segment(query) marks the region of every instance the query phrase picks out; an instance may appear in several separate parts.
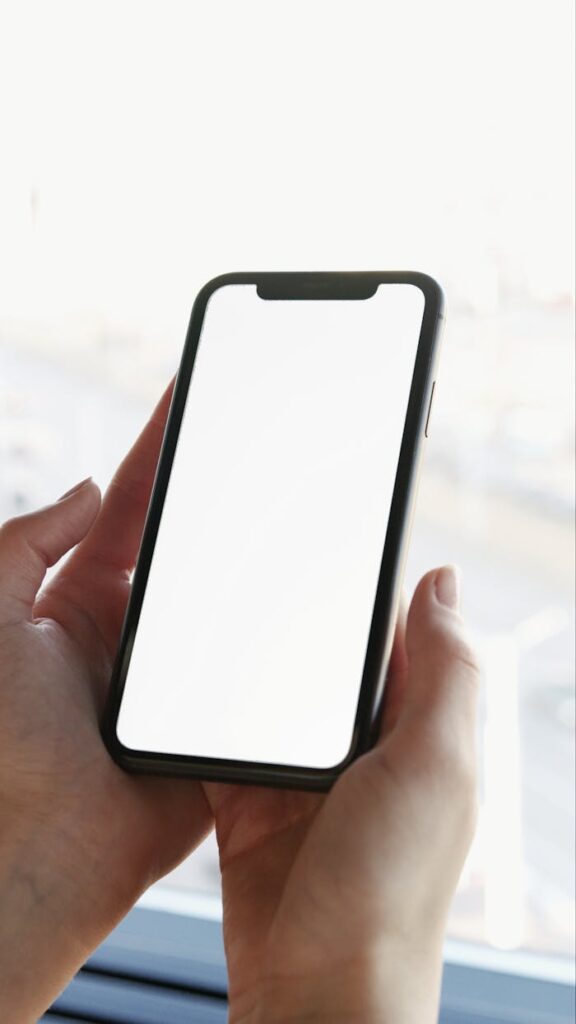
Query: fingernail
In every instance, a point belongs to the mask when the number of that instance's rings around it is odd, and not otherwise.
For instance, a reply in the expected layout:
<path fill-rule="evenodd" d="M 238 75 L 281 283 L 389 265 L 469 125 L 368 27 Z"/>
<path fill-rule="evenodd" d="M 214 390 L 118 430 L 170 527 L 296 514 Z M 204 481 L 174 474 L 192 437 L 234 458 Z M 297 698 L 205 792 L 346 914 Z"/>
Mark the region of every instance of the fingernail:
<path fill-rule="evenodd" d="M 455 566 L 451 565 L 447 565 L 438 570 L 435 577 L 435 591 L 437 599 L 440 603 L 453 610 L 459 609 L 460 585 L 460 570 Z"/>
<path fill-rule="evenodd" d="M 62 495 L 57 501 L 59 502 L 81 490 L 86 484 L 92 480 L 91 475 L 74 486 Z"/>

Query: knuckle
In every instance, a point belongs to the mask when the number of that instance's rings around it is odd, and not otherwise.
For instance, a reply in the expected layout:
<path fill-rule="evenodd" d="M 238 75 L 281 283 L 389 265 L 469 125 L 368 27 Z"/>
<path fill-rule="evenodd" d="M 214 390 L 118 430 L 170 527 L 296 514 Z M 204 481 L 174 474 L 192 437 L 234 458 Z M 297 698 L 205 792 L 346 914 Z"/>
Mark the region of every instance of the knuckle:
<path fill-rule="evenodd" d="M 482 665 L 475 646 L 470 637 L 460 622 L 456 621 L 447 625 L 445 622 L 433 624 L 430 630 L 419 646 L 417 653 L 418 660 L 423 669 L 433 669 L 440 675 L 448 673 L 455 668 L 460 670 L 472 686 L 479 681 L 482 671 Z"/>
<path fill-rule="evenodd" d="M 13 517 L 5 520 L 0 526 L 0 537 L 4 538 L 11 535 L 11 534 L 17 526 L 18 522 L 17 517 Z"/>
<path fill-rule="evenodd" d="M 21 517 L 13 517 L 8 519 L 0 525 L 0 545 L 4 547 L 11 547 L 19 538 L 21 534 Z"/>
<path fill-rule="evenodd" d="M 469 675 L 472 681 L 478 680 L 481 673 L 481 666 L 478 654 L 474 646 L 466 634 L 458 632 L 451 636 L 448 649 L 453 660 L 457 662 L 466 670 L 466 674 Z"/>

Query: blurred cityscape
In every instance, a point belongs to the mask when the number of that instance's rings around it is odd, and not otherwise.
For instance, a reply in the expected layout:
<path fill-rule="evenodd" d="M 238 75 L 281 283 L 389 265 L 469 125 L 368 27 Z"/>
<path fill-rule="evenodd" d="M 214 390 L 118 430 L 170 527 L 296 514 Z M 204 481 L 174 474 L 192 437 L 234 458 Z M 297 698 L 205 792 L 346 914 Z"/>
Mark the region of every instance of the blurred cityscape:
<path fill-rule="evenodd" d="M 463 609 L 481 651 L 485 670 L 478 739 L 481 786 L 481 823 L 455 901 L 450 922 L 450 935 L 510 949 L 518 948 L 569 955 L 574 947 L 574 531 L 574 481 L 572 305 L 561 297 L 547 303 L 506 298 L 479 308 L 456 307 L 448 320 L 407 571 L 409 590 L 426 569 L 452 560 L 463 567 Z M 48 329 L 5 318 L 0 324 L 0 520 L 51 500 L 89 473 L 104 487 L 178 363 L 179 340 L 163 346 L 144 332 L 117 327 L 77 330 Z M 162 885 L 218 893 L 220 882 L 214 841 L 212 837 Z"/>

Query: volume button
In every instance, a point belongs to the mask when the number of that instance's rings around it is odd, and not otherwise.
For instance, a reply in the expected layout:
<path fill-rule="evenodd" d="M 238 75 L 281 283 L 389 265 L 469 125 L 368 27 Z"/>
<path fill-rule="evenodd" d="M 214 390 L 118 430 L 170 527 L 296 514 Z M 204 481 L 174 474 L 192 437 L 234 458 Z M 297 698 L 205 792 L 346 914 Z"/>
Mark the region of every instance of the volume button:
<path fill-rule="evenodd" d="M 429 437 L 429 428 L 430 418 L 434 393 L 435 389 L 436 381 L 433 381 L 431 391 L 428 409 L 425 428 L 425 437 Z"/>

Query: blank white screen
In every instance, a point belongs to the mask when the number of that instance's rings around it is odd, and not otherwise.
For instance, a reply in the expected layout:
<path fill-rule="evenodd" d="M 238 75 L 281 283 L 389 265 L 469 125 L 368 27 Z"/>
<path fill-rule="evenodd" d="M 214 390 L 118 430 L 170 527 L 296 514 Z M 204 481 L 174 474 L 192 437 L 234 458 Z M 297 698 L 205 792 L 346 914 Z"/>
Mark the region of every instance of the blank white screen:
<path fill-rule="evenodd" d="M 370 300 L 261 300 L 254 285 L 227 285 L 213 293 L 207 307 L 118 720 L 118 738 L 128 749 L 322 768 L 337 765 L 349 751 L 424 304 L 423 294 L 415 285 L 381 285 Z"/>

